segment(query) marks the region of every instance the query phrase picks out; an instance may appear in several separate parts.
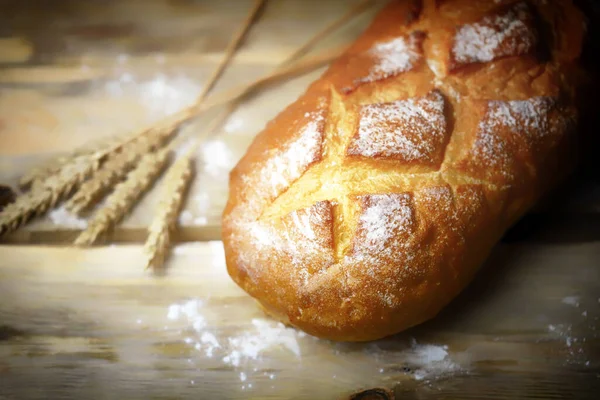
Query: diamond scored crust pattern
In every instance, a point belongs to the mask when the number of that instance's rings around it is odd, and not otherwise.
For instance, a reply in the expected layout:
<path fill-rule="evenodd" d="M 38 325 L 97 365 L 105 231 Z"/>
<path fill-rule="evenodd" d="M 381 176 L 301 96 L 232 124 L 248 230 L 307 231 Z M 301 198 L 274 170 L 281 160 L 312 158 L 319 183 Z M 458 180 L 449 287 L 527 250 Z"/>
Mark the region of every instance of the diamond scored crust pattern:
<path fill-rule="evenodd" d="M 414 288 L 427 279 L 428 269 L 444 268 L 440 265 L 414 265 L 413 259 L 427 264 L 427 249 L 415 254 L 415 241 L 429 240 L 439 253 L 464 239 L 476 229 L 479 215 L 494 212 L 487 199 L 535 177 L 537 172 L 532 162 L 558 143 L 569 127 L 570 115 L 554 96 L 542 95 L 516 100 L 496 99 L 493 92 L 471 96 L 459 93 L 449 78 L 457 65 L 480 64 L 484 68 L 496 61 L 533 52 L 536 42 L 536 32 L 531 26 L 530 9 L 521 2 L 456 28 L 453 45 L 446 52 L 436 51 L 424 54 L 422 28 L 418 23 L 411 26 L 412 31 L 376 43 L 357 58 L 370 57 L 372 64 L 358 76 L 349 77 L 352 83 L 360 82 L 359 88 L 374 84 L 403 86 L 403 74 L 418 73 L 431 76 L 432 87 L 383 101 L 379 92 L 354 98 L 352 93 L 333 83 L 319 101 L 315 110 L 305 113 L 295 138 L 270 157 L 259 173 L 261 185 L 270 189 L 264 194 L 271 200 L 262 210 L 247 213 L 252 217 L 240 231 L 246 232 L 253 246 L 239 249 L 238 264 L 245 267 L 252 280 L 260 281 L 260 275 L 271 273 L 271 265 L 291 265 L 289 281 L 306 287 L 317 286 L 323 273 L 338 274 L 348 289 L 358 282 L 369 287 L 367 276 L 376 280 L 380 269 L 389 264 L 399 265 L 393 278 L 374 288 L 380 302 L 391 309 L 398 306 L 398 294 L 409 280 Z M 290 284 L 281 278 L 276 286 L 269 289 L 278 294 L 283 302 Z M 451 269 L 437 275 L 452 280 L 458 273 Z M 430 217 L 445 222 L 445 227 L 433 226 Z M 439 65 L 455 66 L 443 71 L 438 70 Z M 352 297 L 350 288 L 339 297 Z M 360 305 L 354 304 L 358 314 Z"/>

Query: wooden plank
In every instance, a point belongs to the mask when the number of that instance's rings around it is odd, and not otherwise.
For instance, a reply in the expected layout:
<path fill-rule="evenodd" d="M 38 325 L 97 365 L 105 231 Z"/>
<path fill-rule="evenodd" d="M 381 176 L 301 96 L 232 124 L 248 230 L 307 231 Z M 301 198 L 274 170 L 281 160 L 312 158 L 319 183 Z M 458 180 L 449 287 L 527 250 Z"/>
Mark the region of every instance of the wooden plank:
<path fill-rule="evenodd" d="M 598 384 L 600 311 L 600 242 L 568 246 L 526 245 L 500 245 L 471 286 L 433 321 L 392 338 L 366 344 L 337 344 L 304 336 L 293 330 L 282 329 L 265 317 L 254 304 L 226 275 L 220 241 L 179 245 L 164 277 L 151 277 L 141 269 L 140 246 L 116 246 L 82 250 L 56 247 L 0 246 L 0 395 L 10 398 L 74 397 L 99 398 L 223 398 L 341 398 L 357 390 L 375 387 L 394 388 L 406 398 L 586 398 Z M 212 334 L 221 347 L 212 346 L 208 334 Z M 239 365 L 234 362 L 233 351 L 240 351 Z"/>

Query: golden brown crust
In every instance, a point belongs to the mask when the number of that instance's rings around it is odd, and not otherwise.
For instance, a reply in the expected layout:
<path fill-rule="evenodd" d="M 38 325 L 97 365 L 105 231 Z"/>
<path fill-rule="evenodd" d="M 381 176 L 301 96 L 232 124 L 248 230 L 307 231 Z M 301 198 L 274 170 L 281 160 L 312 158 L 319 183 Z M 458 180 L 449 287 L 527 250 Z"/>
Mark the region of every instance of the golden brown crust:
<path fill-rule="evenodd" d="M 576 64 L 584 31 L 582 15 L 568 2 L 439 0 L 435 1 L 394 1 L 377 16 L 370 28 L 301 97 L 266 126 L 231 173 L 229 201 L 223 216 L 223 237 L 229 274 L 272 315 L 312 334 L 335 340 L 370 340 L 393 334 L 431 318 L 465 287 L 503 233 L 545 193 L 571 171 L 575 126 L 577 121 L 576 96 L 581 74 Z"/>

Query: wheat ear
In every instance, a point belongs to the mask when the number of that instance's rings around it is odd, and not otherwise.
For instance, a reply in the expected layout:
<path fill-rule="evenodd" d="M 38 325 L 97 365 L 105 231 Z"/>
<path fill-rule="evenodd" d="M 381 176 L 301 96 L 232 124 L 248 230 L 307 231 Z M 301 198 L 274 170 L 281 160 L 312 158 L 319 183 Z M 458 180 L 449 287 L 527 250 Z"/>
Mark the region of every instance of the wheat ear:
<path fill-rule="evenodd" d="M 80 214 L 87 209 L 100 198 L 115 184 L 124 178 L 129 170 L 146 154 L 159 148 L 177 132 L 177 125 L 160 126 L 147 134 L 138 137 L 122 147 L 119 152 L 110 154 L 99 170 L 95 172 L 93 176 L 81 185 L 74 195 L 65 203 L 65 208 L 69 211 L 76 214 Z"/>
<path fill-rule="evenodd" d="M 43 182 L 47 178 L 60 172 L 61 169 L 74 161 L 79 157 L 96 153 L 108 147 L 114 147 L 124 139 L 121 138 L 113 137 L 98 139 L 92 143 L 75 150 L 69 154 L 60 156 L 53 158 L 39 166 L 34 167 L 23 175 L 19 180 L 18 184 L 21 189 L 27 189 Z"/>
<path fill-rule="evenodd" d="M 186 154 L 175 161 L 165 176 L 165 180 L 157 212 L 148 230 L 149 234 L 145 244 L 144 251 L 146 255 L 146 268 L 152 268 L 156 269 L 163 265 L 170 243 L 170 235 L 176 224 L 177 218 L 183 202 L 185 194 L 190 184 L 192 175 L 193 163 L 192 153 L 191 151 Z"/>
<path fill-rule="evenodd" d="M 100 159 L 99 155 L 94 154 L 75 157 L 62 167 L 58 173 L 49 177 L 38 184 L 34 185 L 30 191 L 20 196 L 12 203 L 5 207 L 0 216 L 0 235 L 13 231 L 36 215 L 42 214 L 72 192 L 74 188 L 82 182 L 92 171 L 96 169 Z"/>
<path fill-rule="evenodd" d="M 127 179 L 116 186 L 114 191 L 107 197 L 105 205 L 96 212 L 88 222 L 87 228 L 76 238 L 74 244 L 78 246 L 85 246 L 93 244 L 99 236 L 105 233 L 124 217 L 143 193 L 148 189 L 151 184 L 163 170 L 168 161 L 171 149 L 165 148 L 155 153 L 151 153 L 144 156 L 140 161 L 137 167 L 127 175 Z"/>

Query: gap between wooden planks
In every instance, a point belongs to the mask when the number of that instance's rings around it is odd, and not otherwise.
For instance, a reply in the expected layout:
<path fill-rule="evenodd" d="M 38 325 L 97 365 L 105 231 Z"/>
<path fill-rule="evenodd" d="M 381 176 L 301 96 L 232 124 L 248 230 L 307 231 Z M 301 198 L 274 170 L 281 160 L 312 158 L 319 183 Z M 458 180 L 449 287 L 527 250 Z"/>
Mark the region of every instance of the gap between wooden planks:
<path fill-rule="evenodd" d="M 517 242 L 534 243 L 556 243 L 560 244 L 593 242 L 600 240 L 600 214 L 592 212 L 571 213 L 531 212 L 518 221 L 504 236 L 501 241 L 511 243 Z M 16 231 L 3 239 L 3 243 L 17 245 L 70 245 L 82 230 L 45 224 L 40 226 L 27 227 Z M 180 226 L 173 232 L 171 239 L 173 243 L 182 243 L 212 241 L 221 239 L 221 227 L 217 220 L 216 223 L 205 225 L 188 225 Z M 147 237 L 147 227 L 143 225 L 129 225 L 124 227 L 118 226 L 104 237 L 104 243 L 101 239 L 97 245 L 110 244 L 142 244 Z"/>

